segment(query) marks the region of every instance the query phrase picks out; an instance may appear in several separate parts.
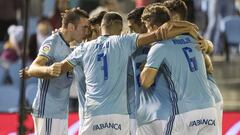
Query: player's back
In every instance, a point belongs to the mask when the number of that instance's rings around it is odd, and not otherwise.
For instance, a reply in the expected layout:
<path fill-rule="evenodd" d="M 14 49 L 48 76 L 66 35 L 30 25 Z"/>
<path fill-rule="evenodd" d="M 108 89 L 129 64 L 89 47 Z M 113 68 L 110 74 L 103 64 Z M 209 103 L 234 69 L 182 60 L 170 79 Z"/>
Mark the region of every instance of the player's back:
<path fill-rule="evenodd" d="M 131 54 L 136 48 L 136 41 L 137 35 L 133 33 L 132 35 L 118 36 L 101 36 L 95 40 L 88 42 L 84 44 L 83 51 L 82 61 L 85 77 L 86 75 L 86 89 L 87 89 L 86 93 L 85 114 L 91 116 L 109 114 L 128 114 L 127 107 L 127 69 L 128 59 Z"/>
<path fill-rule="evenodd" d="M 55 118 L 63 119 L 61 118 L 67 118 L 68 111 L 69 91 L 72 81 L 72 74 L 70 73 L 66 73 L 56 78 L 48 79 L 39 79 L 38 84 L 38 91 L 36 95 L 36 97 L 33 104 L 33 114 L 38 117 Z M 67 44 L 58 32 L 57 34 L 53 34 L 45 40 L 40 49 L 38 55 L 41 56 L 48 58 L 48 62 L 47 65 L 51 65 L 55 62 L 59 62 L 63 60 L 68 56 L 71 51 L 71 50 L 67 45 Z"/>
<path fill-rule="evenodd" d="M 170 109 L 171 104 L 169 98 L 169 89 L 165 79 L 162 73 L 162 69 L 160 67 L 157 77 L 156 77 L 154 85 L 148 89 L 147 90 L 142 88 L 140 82 L 140 77 L 141 69 L 146 61 L 148 52 L 150 48 L 146 47 L 142 48 L 139 48 L 135 51 L 131 57 L 132 59 L 134 74 L 136 97 L 136 109 L 137 113 L 136 118 L 137 116 L 137 122 L 139 126 L 157 120 L 167 120 L 171 114 L 171 107 Z"/>
<path fill-rule="evenodd" d="M 222 94 L 221 93 L 214 78 L 213 78 L 212 74 L 208 74 L 207 76 L 210 89 L 211 92 L 214 98 L 216 104 L 217 103 L 224 101 L 223 100 Z"/>
<path fill-rule="evenodd" d="M 163 69 L 163 71 L 169 85 L 171 97 L 171 101 L 175 104 L 177 108 L 176 113 L 180 113 L 187 112 L 192 110 L 205 108 L 210 107 L 214 105 L 213 99 L 210 93 L 208 85 L 206 71 L 204 63 L 204 59 L 201 51 L 197 50 L 196 45 L 197 47 L 196 41 L 192 37 L 185 35 L 181 35 L 173 39 L 161 42 L 164 44 L 165 52 L 165 57 L 161 66 Z"/>

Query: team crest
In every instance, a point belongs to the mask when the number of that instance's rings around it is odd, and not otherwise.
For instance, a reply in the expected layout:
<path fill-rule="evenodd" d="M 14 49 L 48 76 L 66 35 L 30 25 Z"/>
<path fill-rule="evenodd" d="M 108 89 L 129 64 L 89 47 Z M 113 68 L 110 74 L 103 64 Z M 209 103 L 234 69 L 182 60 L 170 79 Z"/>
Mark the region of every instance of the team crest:
<path fill-rule="evenodd" d="M 44 53 L 48 53 L 50 51 L 51 47 L 48 45 L 43 45 L 42 50 Z"/>

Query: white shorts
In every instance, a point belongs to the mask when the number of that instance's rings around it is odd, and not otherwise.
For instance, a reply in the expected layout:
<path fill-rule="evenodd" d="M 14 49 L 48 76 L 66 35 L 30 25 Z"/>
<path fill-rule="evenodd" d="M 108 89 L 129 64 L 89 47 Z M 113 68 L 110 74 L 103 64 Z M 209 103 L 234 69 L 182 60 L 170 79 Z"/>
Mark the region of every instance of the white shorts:
<path fill-rule="evenodd" d="M 130 135 L 136 135 L 137 125 L 136 119 L 130 119 Z"/>
<path fill-rule="evenodd" d="M 223 101 L 216 103 L 216 107 L 217 113 L 218 122 L 219 126 L 218 125 L 219 130 L 219 134 L 222 134 L 222 124 L 223 110 Z"/>
<path fill-rule="evenodd" d="M 83 124 L 81 132 L 80 130 L 80 135 L 128 135 L 130 134 L 129 125 L 129 116 L 127 115 L 113 114 L 109 114 L 111 115 L 107 115 L 93 116 L 89 118 L 85 118 Z"/>
<path fill-rule="evenodd" d="M 165 133 L 165 135 L 219 135 L 218 130 L 218 122 L 216 110 L 214 107 L 209 108 L 196 110 L 195 110 L 177 115 L 175 117 L 173 116 L 170 117 L 168 123 L 167 122 L 167 127 Z"/>
<path fill-rule="evenodd" d="M 137 129 L 136 135 L 164 135 L 165 127 L 166 129 L 167 120 L 156 120 L 150 123 L 139 126 Z"/>
<path fill-rule="evenodd" d="M 35 133 L 35 135 L 67 135 L 68 133 L 68 119 L 60 119 L 44 118 L 39 118 L 33 117 Z"/>

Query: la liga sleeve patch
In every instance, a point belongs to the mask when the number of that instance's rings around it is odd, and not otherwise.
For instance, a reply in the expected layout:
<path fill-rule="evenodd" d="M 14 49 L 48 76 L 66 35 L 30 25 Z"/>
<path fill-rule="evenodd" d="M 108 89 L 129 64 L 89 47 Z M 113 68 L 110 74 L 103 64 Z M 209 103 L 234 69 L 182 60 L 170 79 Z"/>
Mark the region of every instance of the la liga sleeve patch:
<path fill-rule="evenodd" d="M 51 48 L 50 45 L 43 45 L 41 51 L 44 53 L 48 53 L 49 52 Z"/>

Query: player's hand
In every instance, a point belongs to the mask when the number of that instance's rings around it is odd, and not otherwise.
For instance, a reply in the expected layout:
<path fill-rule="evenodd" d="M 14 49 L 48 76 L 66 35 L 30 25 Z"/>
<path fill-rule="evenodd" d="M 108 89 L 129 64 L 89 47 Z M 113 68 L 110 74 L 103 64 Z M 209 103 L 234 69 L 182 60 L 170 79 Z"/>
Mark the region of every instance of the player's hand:
<path fill-rule="evenodd" d="M 197 44 L 198 43 L 197 49 L 202 51 L 206 53 L 208 49 L 208 45 L 206 41 L 207 40 L 202 39 L 204 40 L 198 40 Z"/>
<path fill-rule="evenodd" d="M 29 67 L 25 67 L 24 69 L 19 70 L 19 74 L 20 78 L 25 79 L 27 79 L 31 77 L 28 72 Z M 23 75 L 24 73 L 24 77 Z"/>
<path fill-rule="evenodd" d="M 212 52 L 213 50 L 213 43 L 211 41 L 204 39 L 200 39 L 202 40 L 198 40 L 198 44 L 197 48 L 202 51 L 208 54 Z"/>
<path fill-rule="evenodd" d="M 53 64 L 48 68 L 48 70 L 47 71 L 50 76 L 55 77 L 59 77 L 61 73 L 61 63 L 57 62 Z"/>

